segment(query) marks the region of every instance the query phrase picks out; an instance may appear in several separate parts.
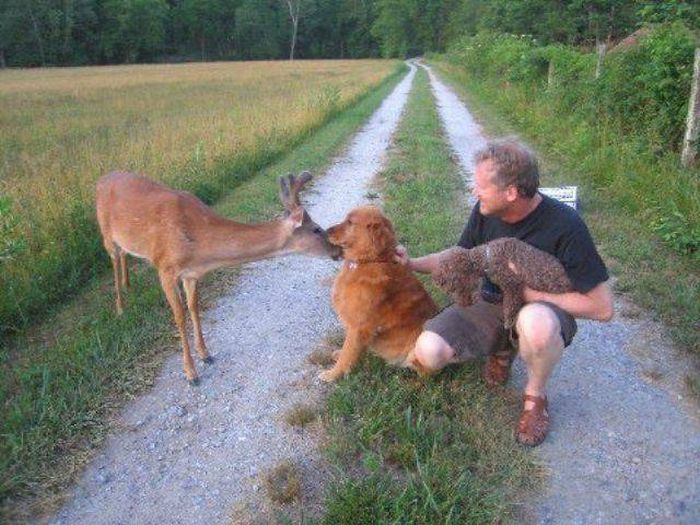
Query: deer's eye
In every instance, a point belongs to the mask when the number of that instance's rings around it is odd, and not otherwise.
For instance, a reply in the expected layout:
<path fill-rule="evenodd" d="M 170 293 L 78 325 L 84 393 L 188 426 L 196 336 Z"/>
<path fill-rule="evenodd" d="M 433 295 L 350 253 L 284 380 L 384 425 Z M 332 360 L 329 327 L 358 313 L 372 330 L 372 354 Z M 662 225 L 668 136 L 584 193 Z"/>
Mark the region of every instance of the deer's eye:
<path fill-rule="evenodd" d="M 313 231 L 314 234 L 321 234 L 323 232 L 322 228 L 321 228 L 317 226 L 317 227 L 314 228 Z"/>

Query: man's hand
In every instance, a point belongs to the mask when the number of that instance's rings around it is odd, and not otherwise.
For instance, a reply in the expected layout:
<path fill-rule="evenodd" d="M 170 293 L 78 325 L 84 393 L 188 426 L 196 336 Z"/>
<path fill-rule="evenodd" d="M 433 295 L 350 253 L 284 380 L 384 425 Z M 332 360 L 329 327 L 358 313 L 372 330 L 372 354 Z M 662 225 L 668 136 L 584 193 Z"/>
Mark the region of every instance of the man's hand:
<path fill-rule="evenodd" d="M 398 263 L 410 267 L 410 258 L 407 251 L 406 247 L 402 245 L 398 245 L 395 251 L 394 260 Z"/>

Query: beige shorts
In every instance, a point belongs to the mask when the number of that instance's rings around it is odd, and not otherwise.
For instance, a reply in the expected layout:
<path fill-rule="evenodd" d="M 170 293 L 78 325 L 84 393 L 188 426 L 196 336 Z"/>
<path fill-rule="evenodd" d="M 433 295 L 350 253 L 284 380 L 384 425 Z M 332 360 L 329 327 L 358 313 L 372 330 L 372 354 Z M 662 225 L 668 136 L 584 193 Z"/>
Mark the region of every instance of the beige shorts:
<path fill-rule="evenodd" d="M 513 329 L 511 334 L 503 326 L 503 318 L 502 305 L 480 301 L 466 308 L 455 304 L 445 308 L 437 315 L 425 323 L 424 329 L 438 334 L 453 348 L 459 360 L 464 361 L 483 357 L 504 349 L 510 344 L 517 346 L 517 332 Z M 570 344 L 577 330 L 576 321 L 572 316 L 554 304 L 542 302 L 554 312 L 560 322 L 562 339 L 565 347 Z"/>

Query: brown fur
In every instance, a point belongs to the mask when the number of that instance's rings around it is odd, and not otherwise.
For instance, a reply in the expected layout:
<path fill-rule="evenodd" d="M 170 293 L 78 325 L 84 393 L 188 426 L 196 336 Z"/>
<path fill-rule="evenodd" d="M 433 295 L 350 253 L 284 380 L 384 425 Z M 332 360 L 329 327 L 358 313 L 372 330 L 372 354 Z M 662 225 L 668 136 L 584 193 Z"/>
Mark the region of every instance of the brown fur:
<path fill-rule="evenodd" d="M 506 329 L 511 328 L 519 311 L 524 305 L 523 290 L 525 286 L 535 290 L 556 294 L 572 291 L 572 286 L 561 263 L 553 256 L 515 238 L 501 238 L 471 249 L 456 247 L 451 249 L 441 257 L 438 268 L 433 274 L 433 281 L 459 304 L 466 306 L 473 304 L 475 293 L 478 294 L 481 278 L 488 274 L 490 280 L 501 288 L 503 295 L 504 322 Z M 489 253 L 487 264 L 487 245 Z"/>
<path fill-rule="evenodd" d="M 191 194 L 174 190 L 149 179 L 130 173 L 114 172 L 99 179 L 96 189 L 96 212 L 104 246 L 112 259 L 117 313 L 123 313 L 122 289 L 129 286 L 127 254 L 145 258 L 157 269 L 162 287 L 173 313 L 180 337 L 183 351 L 183 367 L 187 380 L 194 385 L 198 382 L 198 375 L 191 355 L 186 326 L 185 309 L 178 289 L 181 281 L 194 330 L 195 347 L 202 360 L 211 362 L 203 337 L 200 322 L 197 285 L 200 278 L 215 269 L 293 252 L 338 258 L 341 251 L 329 242 L 326 234 L 309 216 L 300 204 L 299 193 L 304 184 L 312 178 L 306 171 L 297 178 L 291 174 L 280 180 L 280 198 L 287 211 L 284 218 L 264 223 L 242 224 L 220 216 Z"/>
<path fill-rule="evenodd" d="M 413 358 L 414 345 L 425 321 L 437 313 L 437 307 L 418 279 L 407 267 L 394 261 L 394 256 L 397 243 L 391 222 L 375 207 L 368 206 L 353 209 L 343 222 L 328 229 L 329 240 L 343 248 L 345 262 L 334 283 L 332 295 L 333 305 L 346 331 L 346 337 L 334 366 L 320 375 L 323 381 L 333 381 L 348 373 L 364 352 L 371 347 L 372 351 L 391 364 L 415 369 L 421 373 L 428 373 Z"/>

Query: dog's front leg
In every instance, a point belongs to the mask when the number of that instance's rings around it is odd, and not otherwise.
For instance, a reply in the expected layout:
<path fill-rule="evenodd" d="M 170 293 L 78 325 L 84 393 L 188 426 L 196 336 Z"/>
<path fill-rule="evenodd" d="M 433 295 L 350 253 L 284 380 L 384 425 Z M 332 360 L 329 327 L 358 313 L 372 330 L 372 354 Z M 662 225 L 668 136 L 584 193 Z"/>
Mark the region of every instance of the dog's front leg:
<path fill-rule="evenodd" d="M 517 290 L 504 290 L 503 301 L 503 306 L 504 326 L 506 330 L 510 330 L 514 326 L 516 318 L 520 310 L 524 306 L 523 295 L 523 290 L 521 285 Z"/>
<path fill-rule="evenodd" d="M 337 360 L 334 366 L 330 369 L 319 374 L 319 378 L 323 381 L 328 382 L 332 382 L 349 373 L 351 369 L 359 359 L 369 342 L 369 335 L 355 330 L 347 330 L 346 337 L 343 346 L 339 352 Z"/>

